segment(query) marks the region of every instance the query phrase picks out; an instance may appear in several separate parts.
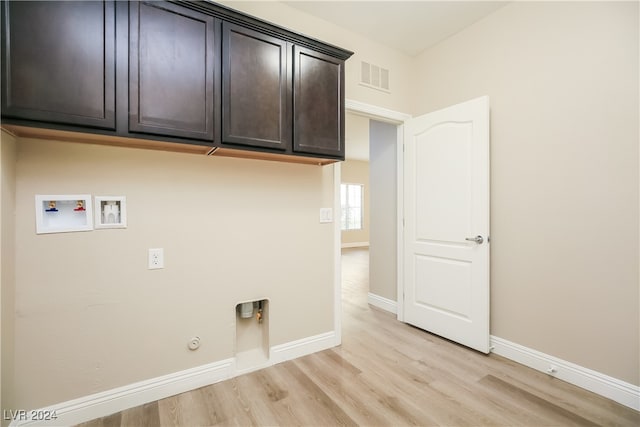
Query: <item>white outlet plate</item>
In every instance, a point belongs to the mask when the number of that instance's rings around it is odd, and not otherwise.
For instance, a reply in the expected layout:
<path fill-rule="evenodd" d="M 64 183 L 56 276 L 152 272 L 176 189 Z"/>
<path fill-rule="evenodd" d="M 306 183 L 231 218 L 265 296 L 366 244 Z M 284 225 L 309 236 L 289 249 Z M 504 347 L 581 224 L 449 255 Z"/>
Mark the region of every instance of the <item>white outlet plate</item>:
<path fill-rule="evenodd" d="M 164 268 L 164 259 L 163 248 L 150 248 L 148 252 L 148 269 L 152 270 L 153 269 L 160 269 Z"/>

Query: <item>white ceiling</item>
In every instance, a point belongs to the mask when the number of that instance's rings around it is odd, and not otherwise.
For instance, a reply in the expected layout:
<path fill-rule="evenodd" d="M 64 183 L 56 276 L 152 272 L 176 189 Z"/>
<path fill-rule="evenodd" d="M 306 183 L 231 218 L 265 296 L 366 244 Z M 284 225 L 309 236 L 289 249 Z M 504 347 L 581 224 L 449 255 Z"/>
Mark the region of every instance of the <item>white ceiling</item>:
<path fill-rule="evenodd" d="M 307 13 L 350 30 L 382 44 L 413 56 L 454 34 L 508 3 L 503 1 L 424 1 L 284 1 L 283 3 Z"/>

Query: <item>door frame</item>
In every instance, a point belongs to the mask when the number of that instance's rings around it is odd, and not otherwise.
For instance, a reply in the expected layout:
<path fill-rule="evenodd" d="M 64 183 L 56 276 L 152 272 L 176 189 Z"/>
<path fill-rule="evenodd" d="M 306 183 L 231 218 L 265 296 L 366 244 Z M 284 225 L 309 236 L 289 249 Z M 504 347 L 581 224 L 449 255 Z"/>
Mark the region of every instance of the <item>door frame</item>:
<path fill-rule="evenodd" d="M 404 285 L 403 246 L 403 226 L 404 184 L 403 180 L 404 174 L 404 158 L 403 154 L 404 138 L 404 122 L 412 117 L 411 115 L 358 101 L 347 99 L 345 103 L 345 111 L 372 119 L 396 125 L 397 130 L 396 137 L 396 153 L 397 211 L 396 215 L 397 239 L 396 243 L 397 283 L 396 307 L 398 320 L 404 321 L 404 309 L 403 305 Z M 335 267 L 335 316 L 334 321 L 338 342 L 341 342 L 341 318 L 342 314 L 341 307 L 341 247 L 340 242 L 341 238 L 339 221 L 336 220 L 335 228 L 336 232 Z M 340 212 L 340 202 L 339 195 L 340 191 L 341 171 L 340 163 L 336 163 L 334 170 L 334 212 Z"/>

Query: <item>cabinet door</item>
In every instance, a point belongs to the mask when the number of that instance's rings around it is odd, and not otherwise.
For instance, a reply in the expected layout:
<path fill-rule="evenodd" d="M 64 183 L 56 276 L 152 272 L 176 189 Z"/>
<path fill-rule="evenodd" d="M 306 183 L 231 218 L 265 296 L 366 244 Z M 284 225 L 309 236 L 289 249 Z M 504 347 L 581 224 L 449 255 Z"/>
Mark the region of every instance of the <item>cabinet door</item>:
<path fill-rule="evenodd" d="M 222 142 L 241 145 L 272 148 L 284 150 L 288 147 L 291 137 L 291 124 L 289 87 L 287 67 L 287 46 L 285 41 L 224 21 L 223 25 L 222 118 Z"/>
<path fill-rule="evenodd" d="M 163 2 L 130 2 L 129 66 L 129 131 L 213 141 L 214 137 L 215 95 L 220 92 L 215 87 L 215 71 L 216 43 L 216 20 L 211 16 L 174 4 Z"/>
<path fill-rule="evenodd" d="M 60 2 L 33 2 L 7 1 L 2 3 L 2 116 L 53 123 L 76 125 L 115 130 L 115 9 L 112 1 Z"/>
<path fill-rule="evenodd" d="M 294 94 L 293 116 L 294 128 L 294 144 L 293 148 L 295 152 L 317 154 L 340 158 L 344 159 L 344 61 L 298 46 L 294 46 L 294 82 L 293 86 Z"/>

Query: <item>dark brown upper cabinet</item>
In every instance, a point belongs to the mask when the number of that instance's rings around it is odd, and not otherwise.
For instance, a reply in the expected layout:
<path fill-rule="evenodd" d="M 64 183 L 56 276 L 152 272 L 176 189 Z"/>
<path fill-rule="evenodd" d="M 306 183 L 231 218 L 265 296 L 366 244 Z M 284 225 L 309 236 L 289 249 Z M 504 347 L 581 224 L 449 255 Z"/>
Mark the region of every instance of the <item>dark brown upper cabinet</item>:
<path fill-rule="evenodd" d="M 353 53 L 209 1 L 174 0 L 160 1 L 0 1 L 1 26 L 1 127 L 20 137 L 44 138 L 248 158 L 277 160 L 311 164 L 325 164 L 344 159 L 344 63 Z"/>
<path fill-rule="evenodd" d="M 11 117 L 42 122 L 106 129 L 115 129 L 115 10 L 113 1 L 59 2 L 35 2 L 7 1 L 2 3 L 2 117 Z"/>
<path fill-rule="evenodd" d="M 292 130 L 291 121 L 290 74 L 288 70 L 287 43 L 280 39 L 228 22 L 223 22 L 222 36 L 222 143 L 286 150 L 290 144 Z"/>
<path fill-rule="evenodd" d="M 344 61 L 334 57 L 301 46 L 294 46 L 294 63 L 293 86 L 294 99 L 293 108 L 293 120 L 294 126 L 293 139 L 294 143 L 293 148 L 295 152 L 317 154 L 344 159 Z"/>
<path fill-rule="evenodd" d="M 131 2 L 129 12 L 129 131 L 160 135 L 214 141 L 214 132 L 219 111 L 216 107 L 219 103 L 219 81 L 216 60 L 219 56 L 219 29 L 218 20 L 212 16 L 173 3 L 155 2 Z"/>

